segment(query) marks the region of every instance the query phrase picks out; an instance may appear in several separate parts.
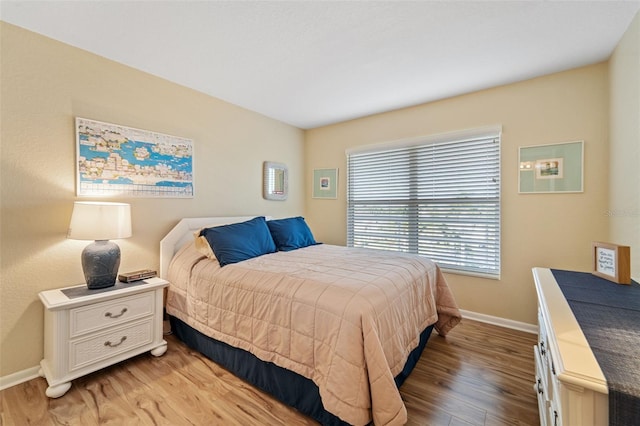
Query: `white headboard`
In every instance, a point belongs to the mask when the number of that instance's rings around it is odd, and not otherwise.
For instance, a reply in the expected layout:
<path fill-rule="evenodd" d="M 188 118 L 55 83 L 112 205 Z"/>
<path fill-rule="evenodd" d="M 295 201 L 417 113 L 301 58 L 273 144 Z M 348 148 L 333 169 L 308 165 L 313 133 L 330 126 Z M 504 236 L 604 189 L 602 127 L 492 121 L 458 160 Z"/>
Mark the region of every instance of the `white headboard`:
<path fill-rule="evenodd" d="M 187 243 L 194 240 L 194 232 L 202 228 L 230 224 L 249 220 L 257 216 L 239 216 L 234 217 L 214 217 L 192 218 L 183 218 L 160 242 L 160 277 L 166 279 L 169 265 L 175 253 Z M 272 217 L 266 217 L 267 221 Z"/>

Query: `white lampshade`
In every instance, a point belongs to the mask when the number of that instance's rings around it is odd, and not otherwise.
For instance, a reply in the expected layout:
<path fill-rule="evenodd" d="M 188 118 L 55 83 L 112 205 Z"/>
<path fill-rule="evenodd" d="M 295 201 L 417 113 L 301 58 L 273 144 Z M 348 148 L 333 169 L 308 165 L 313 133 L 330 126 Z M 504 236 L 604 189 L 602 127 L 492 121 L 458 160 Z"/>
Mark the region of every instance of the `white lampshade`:
<path fill-rule="evenodd" d="M 67 237 L 71 239 L 84 240 L 106 240 L 127 238 L 132 236 L 130 205 L 125 203 L 101 202 L 75 202 Z"/>

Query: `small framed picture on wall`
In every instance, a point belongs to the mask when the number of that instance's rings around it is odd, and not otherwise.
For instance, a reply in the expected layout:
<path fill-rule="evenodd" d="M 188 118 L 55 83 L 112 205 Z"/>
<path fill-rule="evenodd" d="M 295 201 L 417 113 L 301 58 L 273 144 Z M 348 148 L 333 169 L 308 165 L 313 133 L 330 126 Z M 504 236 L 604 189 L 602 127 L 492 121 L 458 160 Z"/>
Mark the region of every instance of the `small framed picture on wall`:
<path fill-rule="evenodd" d="M 326 169 L 313 169 L 313 198 L 326 199 L 337 199 L 337 190 L 338 168 L 328 168 Z"/>
<path fill-rule="evenodd" d="M 524 194 L 549 193 L 562 193 L 583 192 L 584 158 L 584 140 L 564 143 L 522 147 L 519 148 L 519 193 Z"/>

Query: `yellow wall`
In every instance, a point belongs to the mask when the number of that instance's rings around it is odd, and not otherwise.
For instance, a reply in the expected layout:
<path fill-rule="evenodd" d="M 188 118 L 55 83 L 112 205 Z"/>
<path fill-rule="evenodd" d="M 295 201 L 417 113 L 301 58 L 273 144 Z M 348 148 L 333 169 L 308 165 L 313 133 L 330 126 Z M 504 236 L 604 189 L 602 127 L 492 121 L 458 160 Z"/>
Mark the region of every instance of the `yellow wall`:
<path fill-rule="evenodd" d="M 159 240 L 182 217 L 265 214 L 277 217 L 303 214 L 303 131 L 197 92 L 5 23 L 1 23 L 1 194 L 0 377 L 36 366 L 43 355 L 43 309 L 37 295 L 42 290 L 72 285 L 83 282 L 79 255 L 88 242 L 65 239 L 75 195 L 75 148 L 74 117 L 79 116 L 194 139 L 195 198 L 190 199 L 113 199 L 132 203 L 133 238 L 118 241 L 122 252 L 121 271 L 159 267 Z M 290 197 L 284 202 L 262 200 L 262 163 L 266 160 L 282 162 L 290 167 Z"/>
<path fill-rule="evenodd" d="M 462 309 L 532 324 L 536 322 L 536 298 L 531 272 L 532 266 L 591 271 L 591 240 L 606 239 L 608 231 L 606 215 L 608 179 L 608 68 L 606 63 L 586 67 L 431 103 L 307 131 L 305 138 L 305 165 L 307 186 L 311 187 L 311 171 L 315 168 L 339 168 L 339 200 L 306 199 L 306 217 L 319 240 L 339 244 L 346 243 L 346 161 L 345 150 L 353 147 L 418 136 L 435 134 L 499 124 L 503 127 L 501 154 L 502 239 L 502 275 L 500 281 L 452 274 L 447 274 L 447 279 Z M 557 143 L 584 139 L 585 147 L 585 167 L 584 192 L 573 194 L 518 194 L 518 147 Z"/>
<path fill-rule="evenodd" d="M 616 48 L 610 60 L 610 175 L 608 217 L 611 242 L 631 246 L 631 261 L 632 277 L 640 283 L 640 11 L 634 19 Z"/>

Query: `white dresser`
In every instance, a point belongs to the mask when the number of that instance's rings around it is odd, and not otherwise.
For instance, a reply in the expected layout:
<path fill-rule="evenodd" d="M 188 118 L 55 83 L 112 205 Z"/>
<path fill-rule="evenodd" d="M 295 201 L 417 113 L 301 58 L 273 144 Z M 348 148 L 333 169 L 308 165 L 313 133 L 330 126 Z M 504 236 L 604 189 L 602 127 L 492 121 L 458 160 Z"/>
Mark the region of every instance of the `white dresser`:
<path fill-rule="evenodd" d="M 45 308 L 45 327 L 44 358 L 41 363 L 40 375 L 46 378 L 49 385 L 46 391 L 47 396 L 54 398 L 64 395 L 71 386 L 71 380 L 147 351 L 158 357 L 166 352 L 167 344 L 163 337 L 162 327 L 163 305 L 163 289 L 168 285 L 168 281 L 158 278 L 152 278 L 132 284 L 121 284 L 107 289 L 87 291 L 85 285 L 40 292 L 39 296 Z"/>
<path fill-rule="evenodd" d="M 539 334 L 538 344 L 534 346 L 536 370 L 536 383 L 534 387 L 537 391 L 541 426 L 601 426 L 609 424 L 607 382 L 585 337 L 550 269 L 544 268 L 532 268 L 538 299 L 538 312 Z"/>

